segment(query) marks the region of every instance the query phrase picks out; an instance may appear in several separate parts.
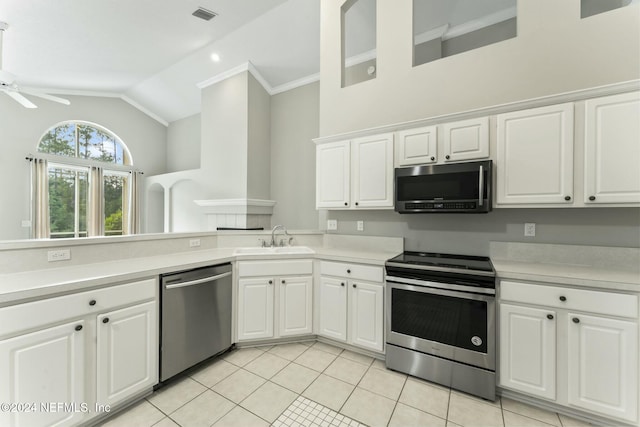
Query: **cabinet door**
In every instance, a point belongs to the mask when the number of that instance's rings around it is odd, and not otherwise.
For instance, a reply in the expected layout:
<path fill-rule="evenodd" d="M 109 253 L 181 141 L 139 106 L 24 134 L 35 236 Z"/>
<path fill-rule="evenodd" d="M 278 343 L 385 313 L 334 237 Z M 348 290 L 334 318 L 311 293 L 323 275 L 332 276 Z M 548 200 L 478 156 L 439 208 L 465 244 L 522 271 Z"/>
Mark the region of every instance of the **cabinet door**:
<path fill-rule="evenodd" d="M 430 126 L 415 129 L 411 129 L 398 132 L 398 157 L 397 166 L 404 166 L 433 163 L 437 162 L 437 126 Z"/>
<path fill-rule="evenodd" d="M 384 288 L 382 285 L 363 282 L 350 282 L 350 313 L 349 332 L 350 342 L 355 345 L 382 352 L 383 348 L 383 329 L 384 325 L 383 314 L 383 300 Z"/>
<path fill-rule="evenodd" d="M 456 122 L 442 125 L 444 146 L 444 162 L 450 162 L 479 159 L 485 159 L 489 157 L 489 117 L 479 118 Z"/>
<path fill-rule="evenodd" d="M 323 336 L 342 341 L 347 341 L 347 280 L 327 277 L 320 277 L 320 284 L 319 323 L 318 334 Z"/>
<path fill-rule="evenodd" d="M 352 199 L 353 207 L 358 208 L 393 208 L 393 133 L 352 140 L 352 169 L 353 173 L 352 182 L 353 195 Z"/>
<path fill-rule="evenodd" d="M 349 206 L 350 202 L 350 145 L 349 141 L 340 142 L 318 145 L 316 148 L 316 208 L 345 208 Z"/>
<path fill-rule="evenodd" d="M 568 404 L 605 415 L 633 422 L 638 421 L 638 334 L 637 323 L 580 314 L 569 313 L 568 322 L 569 337 L 568 344 Z"/>
<path fill-rule="evenodd" d="M 313 332 L 312 323 L 312 312 L 313 308 L 312 293 L 312 277 L 306 276 L 304 277 L 282 277 L 278 279 L 280 308 L 279 336 L 284 336 L 310 334 Z"/>
<path fill-rule="evenodd" d="M 556 400 L 556 313 L 552 310 L 533 308 L 507 304 L 500 304 L 500 366 L 499 373 L 501 386 L 548 399 Z"/>
<path fill-rule="evenodd" d="M 244 340 L 273 337 L 274 311 L 274 278 L 257 278 L 253 279 L 239 279 L 238 306 L 238 340 Z"/>
<path fill-rule="evenodd" d="M 586 101 L 585 136 L 585 186 L 584 203 L 640 203 L 640 92 L 631 93 L 601 98 Z"/>
<path fill-rule="evenodd" d="M 30 411 L 0 411 L 0 426 L 67 426 L 79 424 L 84 415 L 79 406 L 87 401 L 84 389 L 85 373 L 85 328 L 84 321 L 76 321 L 8 339 L 0 342 L 0 403 L 31 403 L 38 405 Z M 56 403 L 77 405 L 72 409 L 58 408 Z M 50 410 L 42 405 L 54 405 Z"/>
<path fill-rule="evenodd" d="M 573 197 L 573 103 L 563 104 L 497 115 L 497 190 L 496 201 L 498 205 L 537 204 L 571 204 Z"/>
<path fill-rule="evenodd" d="M 97 316 L 97 403 L 101 405 L 113 405 L 139 392 L 151 387 L 157 383 L 158 377 L 157 309 L 156 302 L 153 301 L 110 312 Z"/>

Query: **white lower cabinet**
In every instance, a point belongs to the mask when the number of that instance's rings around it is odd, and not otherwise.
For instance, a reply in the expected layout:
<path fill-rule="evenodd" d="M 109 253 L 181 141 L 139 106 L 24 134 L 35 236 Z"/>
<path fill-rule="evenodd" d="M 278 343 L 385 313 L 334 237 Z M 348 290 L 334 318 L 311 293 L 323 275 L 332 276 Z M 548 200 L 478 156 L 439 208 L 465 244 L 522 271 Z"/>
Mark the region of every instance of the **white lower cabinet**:
<path fill-rule="evenodd" d="M 238 261 L 237 336 L 237 340 L 242 341 L 304 335 L 312 334 L 313 304 L 313 293 L 312 260 L 279 260 L 275 261 Z"/>
<path fill-rule="evenodd" d="M 341 341 L 347 341 L 347 293 L 346 280 L 337 278 L 321 276 L 320 280 L 319 323 L 318 334 L 330 338 Z"/>
<path fill-rule="evenodd" d="M 638 295 L 506 281 L 500 281 L 500 386 L 611 419 L 638 424 L 638 362 Z"/>
<path fill-rule="evenodd" d="M 83 412 L 67 411 L 53 411 L 41 405 L 53 402 L 85 402 L 85 338 L 86 332 L 83 319 L 79 319 L 58 326 L 48 327 L 29 333 L 0 341 L 0 377 L 3 381 L 0 385 L 0 402 L 20 405 L 24 404 L 33 405 L 26 408 L 16 407 L 12 410 L 0 412 L 0 426 L 71 426 L 79 423 L 84 417 Z"/>
<path fill-rule="evenodd" d="M 614 417 L 633 421 L 637 421 L 638 387 L 638 324 L 634 322 L 570 312 L 566 320 L 568 325 L 568 401 L 570 405 Z"/>
<path fill-rule="evenodd" d="M 95 409 L 115 405 L 155 385 L 158 377 L 157 278 L 0 308 L 0 402 L 16 405 L 14 410 L 0 412 L 0 426 L 72 426 L 84 423 L 103 412 Z"/>
<path fill-rule="evenodd" d="M 500 311 L 501 342 L 500 347 L 500 367 L 501 385 L 506 387 L 547 399 L 556 400 L 556 314 L 554 310 L 550 310 L 509 304 L 501 304 Z"/>
<path fill-rule="evenodd" d="M 135 394 L 156 383 L 158 369 L 157 360 L 157 332 L 156 328 L 157 316 L 156 301 L 151 301 L 122 309 L 105 313 L 97 317 L 97 401 L 104 405 L 113 405 L 129 396 Z"/>
<path fill-rule="evenodd" d="M 382 267 L 324 261 L 320 263 L 319 316 L 319 325 L 316 332 L 320 335 L 381 353 L 384 348 L 384 315 L 383 308 L 384 288 Z"/>

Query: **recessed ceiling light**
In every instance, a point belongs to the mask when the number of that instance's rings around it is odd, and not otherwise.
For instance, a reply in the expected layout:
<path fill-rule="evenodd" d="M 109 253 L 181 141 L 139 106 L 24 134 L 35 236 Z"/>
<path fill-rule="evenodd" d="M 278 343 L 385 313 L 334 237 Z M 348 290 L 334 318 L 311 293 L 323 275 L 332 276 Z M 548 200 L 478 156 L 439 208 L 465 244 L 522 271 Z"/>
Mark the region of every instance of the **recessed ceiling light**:
<path fill-rule="evenodd" d="M 219 54 L 215 53 L 212 53 L 210 56 L 211 60 L 214 62 L 218 62 L 220 61 L 220 57 Z"/>

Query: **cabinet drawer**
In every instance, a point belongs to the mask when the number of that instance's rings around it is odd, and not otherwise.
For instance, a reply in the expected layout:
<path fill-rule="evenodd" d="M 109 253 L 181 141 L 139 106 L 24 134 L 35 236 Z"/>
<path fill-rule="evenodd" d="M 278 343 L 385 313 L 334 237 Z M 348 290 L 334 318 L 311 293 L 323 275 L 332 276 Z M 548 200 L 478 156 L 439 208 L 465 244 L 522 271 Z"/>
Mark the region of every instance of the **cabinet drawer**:
<path fill-rule="evenodd" d="M 351 279 L 364 280 L 374 282 L 383 282 L 383 267 L 358 264 L 334 262 L 322 261 L 320 264 L 321 275 L 326 276 L 324 275 L 343 277 Z"/>
<path fill-rule="evenodd" d="M 7 307 L 0 309 L 0 337 L 68 319 L 82 317 L 93 314 L 97 314 L 109 309 L 155 298 L 157 294 L 157 280 L 153 278 L 141 281 L 83 292 Z"/>
<path fill-rule="evenodd" d="M 583 311 L 593 313 L 622 317 L 637 318 L 638 314 L 638 299 L 636 295 L 622 294 L 618 293 L 549 286 L 509 281 L 500 281 L 500 300 L 505 301 L 511 301 L 529 304 Z"/>
<path fill-rule="evenodd" d="M 244 261 L 238 262 L 238 274 L 240 277 L 261 276 L 299 275 L 312 274 L 312 260 L 308 260 L 282 260 L 260 261 Z"/>

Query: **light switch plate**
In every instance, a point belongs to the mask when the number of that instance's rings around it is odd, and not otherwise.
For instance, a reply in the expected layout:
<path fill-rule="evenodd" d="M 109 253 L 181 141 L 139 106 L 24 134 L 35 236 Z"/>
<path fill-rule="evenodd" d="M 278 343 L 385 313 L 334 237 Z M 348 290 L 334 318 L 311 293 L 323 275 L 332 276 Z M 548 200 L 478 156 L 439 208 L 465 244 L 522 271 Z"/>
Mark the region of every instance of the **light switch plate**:
<path fill-rule="evenodd" d="M 335 220 L 327 220 L 327 230 L 337 230 L 337 220 L 333 219 Z"/>
<path fill-rule="evenodd" d="M 200 247 L 201 243 L 200 239 L 190 239 L 189 244 L 190 247 L 192 248 L 196 247 Z"/>
<path fill-rule="evenodd" d="M 358 221 L 357 222 L 357 231 L 364 231 L 364 221 L 360 220 Z"/>

